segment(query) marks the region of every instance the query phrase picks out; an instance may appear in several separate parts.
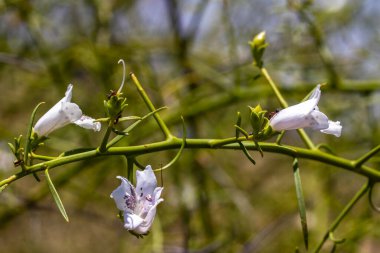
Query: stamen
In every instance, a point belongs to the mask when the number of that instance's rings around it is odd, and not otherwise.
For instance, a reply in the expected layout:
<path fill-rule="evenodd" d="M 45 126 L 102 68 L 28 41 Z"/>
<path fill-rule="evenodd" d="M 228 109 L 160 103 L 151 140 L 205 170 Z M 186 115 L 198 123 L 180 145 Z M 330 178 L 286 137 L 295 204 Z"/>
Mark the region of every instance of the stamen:
<path fill-rule="evenodd" d="M 126 74 L 126 70 L 125 63 L 123 59 L 120 59 L 118 62 L 118 64 L 122 63 L 123 67 L 123 77 L 121 85 L 117 93 L 117 94 L 121 93 L 121 91 L 124 85 Z"/>
<path fill-rule="evenodd" d="M 151 195 L 149 193 L 145 198 L 147 201 L 152 202 L 152 200 L 153 200 Z"/>

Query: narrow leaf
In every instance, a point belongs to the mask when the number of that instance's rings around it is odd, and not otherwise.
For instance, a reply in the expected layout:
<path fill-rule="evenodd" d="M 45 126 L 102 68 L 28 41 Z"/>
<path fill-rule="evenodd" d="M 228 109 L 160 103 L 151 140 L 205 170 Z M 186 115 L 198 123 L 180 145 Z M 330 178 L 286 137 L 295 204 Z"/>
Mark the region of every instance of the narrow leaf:
<path fill-rule="evenodd" d="M 4 185 L 0 187 L 0 194 L 8 185 L 9 184 L 4 184 Z"/>
<path fill-rule="evenodd" d="M 234 125 L 235 129 L 236 127 L 236 134 L 237 132 L 236 137 L 237 139 L 239 136 L 238 132 L 239 134 L 239 132 L 243 134 L 246 138 L 247 139 L 249 138 L 249 134 L 243 129 L 239 126 L 238 125 Z"/>
<path fill-rule="evenodd" d="M 138 116 L 126 116 L 128 117 L 123 117 L 118 120 L 119 122 L 133 120 L 141 120 L 142 118 Z"/>
<path fill-rule="evenodd" d="M 259 145 L 258 141 L 254 141 L 255 145 L 256 145 L 257 149 L 261 155 L 262 158 L 264 155 L 263 150 L 262 150 L 260 145 Z"/>
<path fill-rule="evenodd" d="M 37 182 L 40 182 L 41 181 L 36 172 L 34 172 L 33 175 Z"/>
<path fill-rule="evenodd" d="M 237 112 L 237 118 L 238 116 L 235 128 L 236 126 L 240 128 L 241 128 L 241 120 L 242 122 L 241 113 L 239 112 Z M 236 128 L 236 130 L 235 134 L 236 138 L 240 138 L 239 137 L 240 132 L 238 128 Z"/>
<path fill-rule="evenodd" d="M 59 210 L 66 221 L 69 222 L 69 219 L 66 212 L 62 202 L 58 194 L 52 181 L 51 180 L 48 170 L 49 169 L 45 169 L 45 173 L 47 182 L 50 190 L 52 194 L 54 200 Z"/>
<path fill-rule="evenodd" d="M 14 155 L 16 152 L 16 150 L 13 144 L 12 143 L 8 143 L 8 145 Z"/>
<path fill-rule="evenodd" d="M 30 149 L 31 138 L 32 130 L 34 122 L 35 115 L 38 109 L 44 102 L 41 102 L 35 107 L 32 113 L 30 118 L 28 127 L 27 132 L 27 134 L 25 140 L 25 147 L 24 158 L 24 162 L 27 166 L 28 164 L 28 157 Z"/>
<path fill-rule="evenodd" d="M 240 146 L 243 152 L 250 161 L 255 165 L 256 163 L 252 156 L 251 156 L 246 148 L 243 144 L 243 143 L 239 141 L 238 143 Z"/>
<path fill-rule="evenodd" d="M 295 158 L 293 164 L 293 171 L 297 197 L 299 213 L 301 222 L 302 229 L 304 240 L 305 248 L 308 249 L 308 230 L 307 226 L 306 209 L 305 204 L 302 187 L 300 173 L 298 164 L 298 160 L 299 159 Z"/>
<path fill-rule="evenodd" d="M 346 240 L 345 238 L 339 239 L 335 238 L 333 232 L 330 232 L 329 235 L 329 239 L 335 243 L 333 244 L 340 244 L 345 242 Z"/>

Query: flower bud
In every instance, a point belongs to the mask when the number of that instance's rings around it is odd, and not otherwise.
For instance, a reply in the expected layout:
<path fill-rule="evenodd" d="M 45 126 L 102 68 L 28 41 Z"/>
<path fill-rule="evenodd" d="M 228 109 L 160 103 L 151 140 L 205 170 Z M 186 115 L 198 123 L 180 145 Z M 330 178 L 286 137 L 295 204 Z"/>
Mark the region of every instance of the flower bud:
<path fill-rule="evenodd" d="M 256 140 L 260 140 L 267 136 L 265 135 L 264 137 L 264 133 L 263 130 L 267 129 L 269 124 L 269 120 L 265 117 L 266 111 L 262 109 L 260 105 L 258 105 L 254 108 L 250 107 L 251 112 L 250 115 L 250 122 L 251 120 L 253 138 Z"/>
<path fill-rule="evenodd" d="M 266 40 L 265 31 L 262 31 L 254 37 L 252 41 L 249 42 L 251 49 L 252 55 L 254 59 L 254 63 L 257 67 L 261 68 L 263 66 L 263 62 L 262 59 L 265 49 L 268 45 L 268 43 L 266 43 Z"/>
<path fill-rule="evenodd" d="M 112 94 L 108 96 L 108 100 L 105 100 L 104 103 L 105 108 L 107 116 L 116 121 L 121 117 L 121 114 L 124 109 L 129 105 L 127 104 L 126 103 L 126 98 L 122 97 L 122 93 L 115 93 L 117 94 L 112 93 Z"/>

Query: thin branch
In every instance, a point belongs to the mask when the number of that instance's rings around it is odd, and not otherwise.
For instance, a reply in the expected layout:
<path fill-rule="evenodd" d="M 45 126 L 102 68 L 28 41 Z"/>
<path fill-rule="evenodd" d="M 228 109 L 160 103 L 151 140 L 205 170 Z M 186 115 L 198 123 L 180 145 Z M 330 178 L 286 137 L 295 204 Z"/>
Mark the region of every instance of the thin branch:
<path fill-rule="evenodd" d="M 369 182 L 365 183 L 362 187 L 355 195 L 345 207 L 339 215 L 330 226 L 326 232 L 324 236 L 317 246 L 315 250 L 312 252 L 316 253 L 320 252 L 321 249 L 324 244 L 329 237 L 331 233 L 333 233 L 340 223 L 347 215 L 348 213 L 355 205 L 365 193 L 369 190 L 370 186 Z"/>
<path fill-rule="evenodd" d="M 51 169 L 62 165 L 78 161 L 85 160 L 95 157 L 104 156 L 120 155 L 135 156 L 180 148 L 183 144 L 183 140 L 180 138 L 173 137 L 164 141 L 151 143 L 142 145 L 123 147 L 111 147 L 103 153 L 101 153 L 94 149 L 80 153 L 76 153 L 71 155 L 59 157 L 50 161 L 46 161 L 27 167 L 27 171 L 22 171 L 5 179 L 0 182 L 0 187 L 6 184 L 9 184 L 27 175 L 43 170 L 47 167 Z M 356 167 L 353 161 L 317 150 L 313 150 L 285 145 L 279 145 L 272 143 L 261 142 L 259 147 L 265 152 L 277 153 L 293 157 L 308 159 L 331 165 L 357 173 L 367 177 L 373 182 L 380 182 L 380 171 L 364 165 L 360 167 Z M 186 139 L 185 149 L 225 149 L 240 150 L 241 148 L 238 142 L 242 142 L 248 150 L 258 150 L 258 147 L 251 141 L 246 141 L 245 137 L 236 138 L 235 136 L 224 139 Z"/>
<path fill-rule="evenodd" d="M 146 93 L 136 76 L 132 73 L 130 73 L 131 79 L 132 77 L 133 82 L 137 88 L 138 92 L 142 98 L 148 108 L 151 112 L 155 112 L 157 110 Z M 166 138 L 166 139 L 170 139 L 172 136 L 166 124 L 161 118 L 158 113 L 154 113 L 153 116 L 163 133 Z"/>
<path fill-rule="evenodd" d="M 370 159 L 380 151 L 380 145 L 377 146 L 370 151 L 365 154 L 361 157 L 356 160 L 355 162 L 355 166 L 360 167 L 362 165 Z"/>

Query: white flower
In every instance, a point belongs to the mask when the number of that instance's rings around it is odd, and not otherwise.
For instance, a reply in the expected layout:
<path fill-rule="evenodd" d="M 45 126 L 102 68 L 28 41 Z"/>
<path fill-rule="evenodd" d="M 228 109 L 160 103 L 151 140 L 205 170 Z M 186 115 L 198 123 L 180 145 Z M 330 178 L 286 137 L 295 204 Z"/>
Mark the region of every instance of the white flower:
<path fill-rule="evenodd" d="M 155 217 L 157 205 L 164 200 L 160 197 L 163 187 L 157 187 L 157 181 L 154 173 L 150 165 L 147 165 L 144 171 L 136 171 L 136 189 L 125 177 L 117 176 L 121 181 L 121 185 L 114 190 L 111 194 L 110 197 L 114 199 L 116 205 L 119 210 L 123 211 L 124 221 L 124 226 L 127 230 L 131 230 L 135 233 L 143 235 L 149 231 Z"/>
<path fill-rule="evenodd" d="M 309 127 L 315 130 L 319 130 L 324 133 L 329 134 L 333 134 L 338 137 L 340 136 L 342 128 L 339 121 L 335 122 L 329 120 L 327 116 L 323 113 L 319 111 L 319 109 L 317 105 L 321 96 L 320 85 L 318 85 L 314 91 L 310 96 L 309 99 L 296 105 L 286 108 L 275 114 L 270 120 L 270 124 L 274 130 L 278 131 L 287 130 L 297 129 L 302 128 Z"/>
<path fill-rule="evenodd" d="M 80 119 L 77 120 L 73 123 L 79 126 L 87 129 L 91 129 L 95 131 L 100 131 L 101 127 L 101 123 L 99 122 L 94 122 L 94 119 L 86 115 L 82 115 Z"/>
<path fill-rule="evenodd" d="M 329 127 L 326 129 L 321 130 L 321 132 L 328 134 L 332 134 L 336 136 L 336 137 L 340 137 L 342 129 L 342 126 L 341 126 L 339 121 L 334 122 L 329 120 Z"/>
<path fill-rule="evenodd" d="M 39 136 L 46 136 L 55 130 L 71 123 L 74 123 L 82 127 L 96 131 L 100 130 L 101 126 L 99 122 L 93 122 L 94 119 L 87 116 L 83 116 L 82 112 L 78 105 L 74 103 L 71 103 L 73 85 L 69 84 L 66 92 L 64 97 L 57 103 L 47 112 L 38 120 L 34 127 L 34 132 Z"/>

